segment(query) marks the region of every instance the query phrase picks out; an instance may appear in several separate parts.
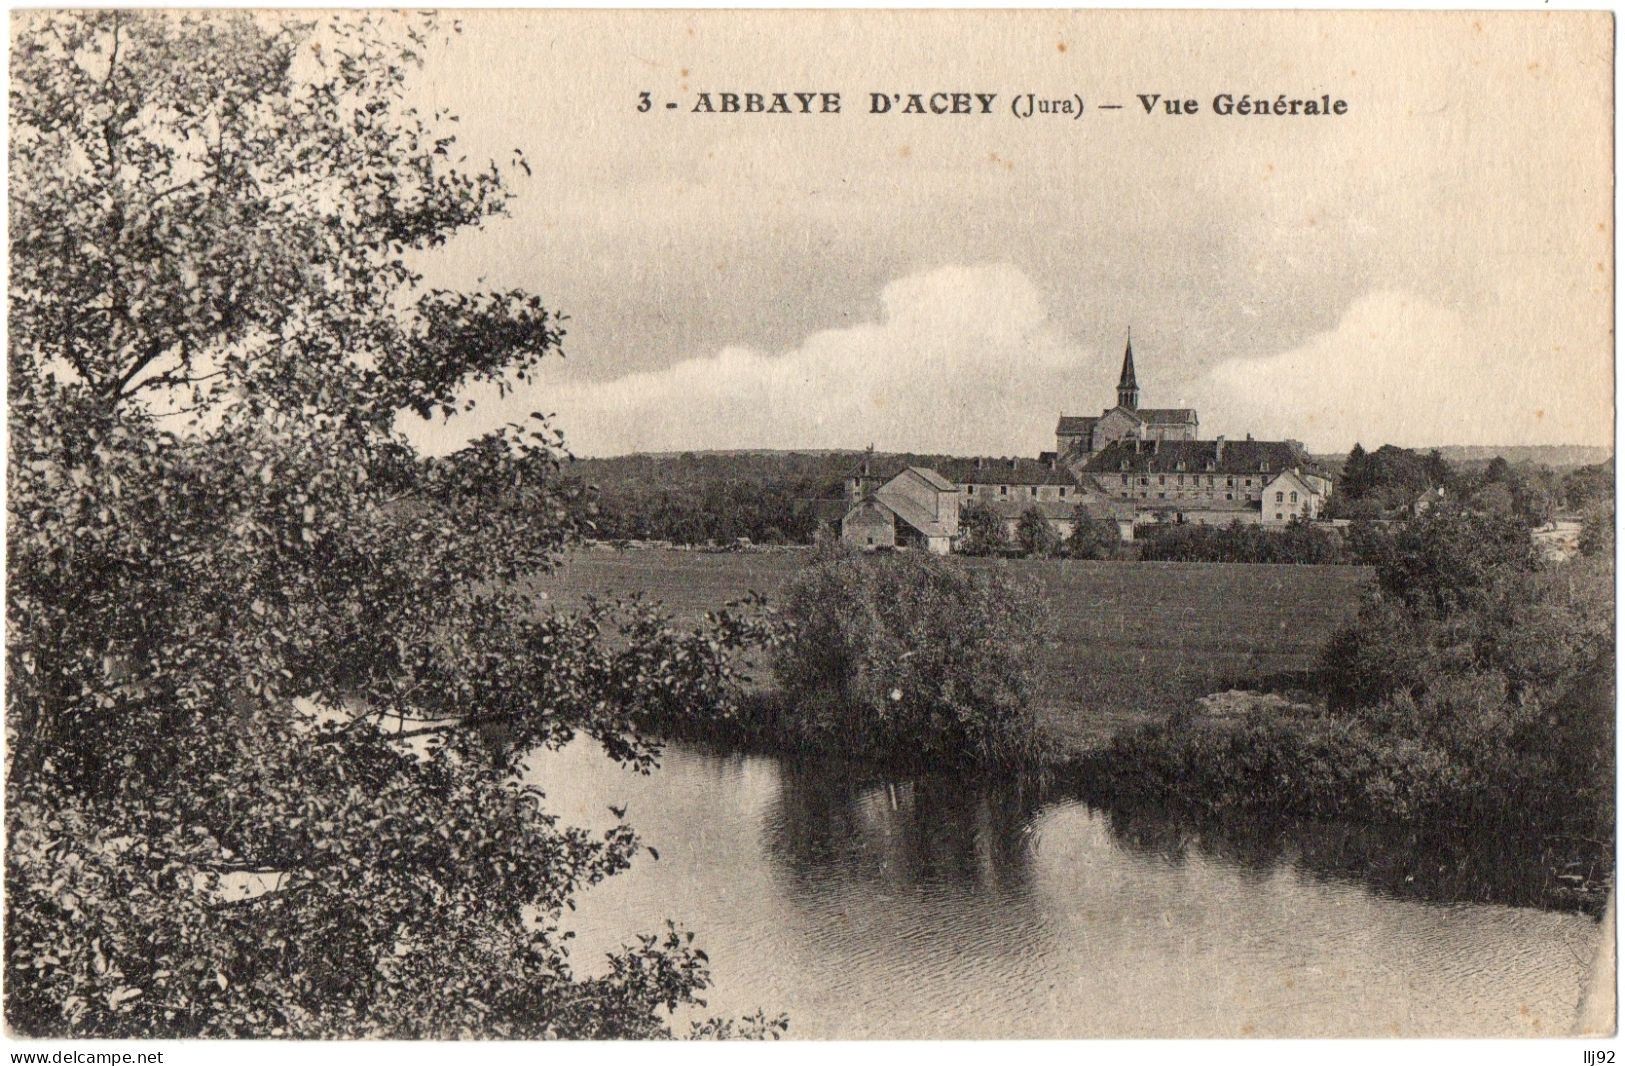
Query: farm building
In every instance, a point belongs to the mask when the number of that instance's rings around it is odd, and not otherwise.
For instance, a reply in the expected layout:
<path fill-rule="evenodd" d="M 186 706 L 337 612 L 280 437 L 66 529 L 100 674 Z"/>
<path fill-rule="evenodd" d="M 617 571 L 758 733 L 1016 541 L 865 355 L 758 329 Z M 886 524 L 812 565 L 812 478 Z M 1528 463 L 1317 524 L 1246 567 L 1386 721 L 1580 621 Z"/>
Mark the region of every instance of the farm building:
<path fill-rule="evenodd" d="M 937 552 L 951 550 L 964 506 L 984 505 L 999 516 L 1011 538 L 1023 514 L 1036 508 L 1063 540 L 1071 534 L 1080 504 L 1094 519 L 1116 521 L 1121 539 L 1131 539 L 1136 508 L 1098 493 L 1089 493 L 1078 479 L 1053 459 L 979 458 L 949 460 L 936 469 L 918 466 L 886 467 L 867 455 L 844 476 L 845 495 L 831 519 L 838 520 L 842 540 L 861 548 L 922 546 Z"/>
<path fill-rule="evenodd" d="M 907 467 L 873 488 L 869 488 L 867 476 L 857 478 L 859 495 L 849 495 L 849 506 L 840 523 L 842 541 L 867 549 L 886 547 L 919 547 L 936 554 L 947 554 L 958 531 L 960 496 L 957 487 L 929 468 Z"/>

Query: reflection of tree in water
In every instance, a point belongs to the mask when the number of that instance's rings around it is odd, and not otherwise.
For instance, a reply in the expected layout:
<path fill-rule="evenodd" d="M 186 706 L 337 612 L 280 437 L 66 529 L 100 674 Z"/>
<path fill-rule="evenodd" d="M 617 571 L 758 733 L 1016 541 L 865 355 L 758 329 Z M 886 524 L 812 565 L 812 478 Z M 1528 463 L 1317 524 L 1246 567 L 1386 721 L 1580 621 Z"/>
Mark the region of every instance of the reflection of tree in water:
<path fill-rule="evenodd" d="M 1230 817 L 1145 806 L 1108 806 L 1105 811 L 1114 842 L 1128 850 L 1176 863 L 1193 852 L 1235 868 L 1242 876 L 1263 880 L 1287 864 L 1315 878 L 1357 882 L 1389 895 L 1432 902 L 1474 902 L 1596 910 L 1602 902 L 1563 895 L 1539 841 L 1470 835 L 1427 837 L 1372 826 L 1262 817 L 1252 813 Z"/>
<path fill-rule="evenodd" d="M 776 868 L 798 883 L 825 884 L 832 878 L 853 883 L 883 883 L 902 887 L 938 886 L 998 897 L 1024 897 L 1030 884 L 1028 844 L 1031 821 L 1041 802 L 1041 789 L 1034 781 L 985 779 L 945 774 L 890 779 L 864 767 L 835 763 L 786 763 L 782 763 L 780 786 L 766 816 L 767 851 Z"/>

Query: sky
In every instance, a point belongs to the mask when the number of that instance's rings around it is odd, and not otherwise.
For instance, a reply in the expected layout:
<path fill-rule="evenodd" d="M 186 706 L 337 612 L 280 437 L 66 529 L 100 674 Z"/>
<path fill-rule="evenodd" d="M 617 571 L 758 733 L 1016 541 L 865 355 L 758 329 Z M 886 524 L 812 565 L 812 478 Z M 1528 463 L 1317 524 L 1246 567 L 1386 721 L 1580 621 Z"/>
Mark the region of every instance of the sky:
<path fill-rule="evenodd" d="M 515 182 L 510 214 L 426 257 L 420 265 L 432 284 L 531 289 L 569 316 L 565 355 L 507 399 L 485 390 L 473 414 L 402 428 L 433 452 L 536 409 L 553 413 L 577 455 L 724 448 L 856 448 L 1005 455 L 1051 448 L 1058 414 L 1097 414 L 1112 401 L 1126 333 L 1131 326 L 1143 406 L 1198 408 L 1203 434 L 1301 439 L 1318 452 L 1379 445 L 1612 443 L 1611 23 L 1587 13 L 1071 12 L 493 12 L 461 13 L 462 34 L 428 53 L 415 103 L 458 113 L 461 146 L 472 162 L 523 151 L 534 173 Z M 699 92 L 840 91 L 841 115 L 693 114 Z M 997 92 L 994 115 L 868 115 L 874 92 Z M 1214 95 L 1345 98 L 1348 114 L 1314 118 L 1212 114 Z M 1011 117 L 1014 95 L 1083 99 L 1083 116 Z M 1140 93 L 1199 101 L 1197 115 L 1145 114 Z"/>

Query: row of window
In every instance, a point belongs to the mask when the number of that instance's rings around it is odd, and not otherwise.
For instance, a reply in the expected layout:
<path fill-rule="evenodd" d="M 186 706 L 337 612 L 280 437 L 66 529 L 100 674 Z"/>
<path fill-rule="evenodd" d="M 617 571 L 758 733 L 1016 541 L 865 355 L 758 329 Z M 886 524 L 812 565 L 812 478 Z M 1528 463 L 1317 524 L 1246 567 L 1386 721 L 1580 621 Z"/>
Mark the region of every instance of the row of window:
<path fill-rule="evenodd" d="M 1143 499 L 1151 498 L 1149 490 L 1141 489 L 1138 493 L 1138 498 Z M 1160 491 L 1155 494 L 1156 499 L 1168 499 L 1168 492 Z M 1226 492 L 1223 498 L 1227 500 L 1234 500 L 1237 495 L 1233 492 Z M 1131 498 L 1131 490 L 1124 489 L 1120 493 L 1121 498 Z M 1256 498 L 1254 494 L 1244 493 L 1244 497 L 1248 499 Z M 1175 498 L 1186 498 L 1184 494 L 1175 493 Z"/>
<path fill-rule="evenodd" d="M 1230 488 L 1235 487 L 1236 477 L 1225 477 L 1225 487 Z M 1215 476 L 1208 476 L 1207 481 L 1207 488 L 1216 488 L 1216 480 Z M 1176 484 L 1183 487 L 1186 483 L 1184 475 L 1176 475 Z M 1158 475 L 1157 480 L 1158 485 L 1167 485 L 1167 475 Z M 1190 485 L 1200 487 L 1202 479 L 1198 476 L 1193 476 Z M 1143 486 L 1149 484 L 1148 477 L 1140 476 L 1137 483 Z M 1121 475 L 1121 484 L 1126 485 L 1130 484 L 1130 475 Z M 1244 485 L 1249 488 L 1253 486 L 1254 478 L 1244 478 Z"/>
<path fill-rule="evenodd" d="M 1216 461 L 1209 459 L 1202 465 L 1205 470 L 1212 471 L 1216 469 Z M 1120 463 L 1120 470 L 1131 470 L 1132 461 L 1124 458 Z M 1269 466 L 1267 461 L 1261 461 L 1257 469 L 1263 473 L 1268 473 Z M 1183 471 L 1187 470 L 1187 464 L 1183 461 L 1177 461 L 1176 466 L 1176 471 Z"/>
<path fill-rule="evenodd" d="M 998 485 L 998 496 L 1009 496 L 1010 485 Z M 966 496 L 971 496 L 975 494 L 978 486 L 974 485 L 965 485 Z M 1066 498 L 1068 490 L 1067 486 L 1056 486 L 1060 498 Z M 1030 495 L 1036 498 L 1040 495 L 1040 486 L 1029 486 Z M 989 485 L 980 486 L 990 495 L 994 486 Z"/>

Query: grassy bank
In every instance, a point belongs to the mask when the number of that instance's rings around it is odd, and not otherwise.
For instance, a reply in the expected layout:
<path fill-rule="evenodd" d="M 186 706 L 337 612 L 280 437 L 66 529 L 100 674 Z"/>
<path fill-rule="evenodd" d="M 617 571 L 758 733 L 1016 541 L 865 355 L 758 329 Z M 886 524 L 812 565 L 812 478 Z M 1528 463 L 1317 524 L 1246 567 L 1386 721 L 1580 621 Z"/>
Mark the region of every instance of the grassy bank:
<path fill-rule="evenodd" d="M 1352 619 L 1370 571 L 1356 567 L 965 559 L 961 566 L 1002 569 L 1039 581 L 1054 618 L 1054 634 L 1039 650 L 1038 710 L 1059 751 L 1070 754 L 1099 749 L 1126 728 L 1164 720 L 1199 695 L 1306 671 L 1332 633 Z M 809 557 L 807 552 L 709 553 L 665 550 L 591 551 L 571 554 L 558 572 L 535 580 L 536 594 L 565 605 L 586 597 L 639 594 L 662 603 L 679 618 L 695 618 L 753 590 L 772 598 Z"/>

